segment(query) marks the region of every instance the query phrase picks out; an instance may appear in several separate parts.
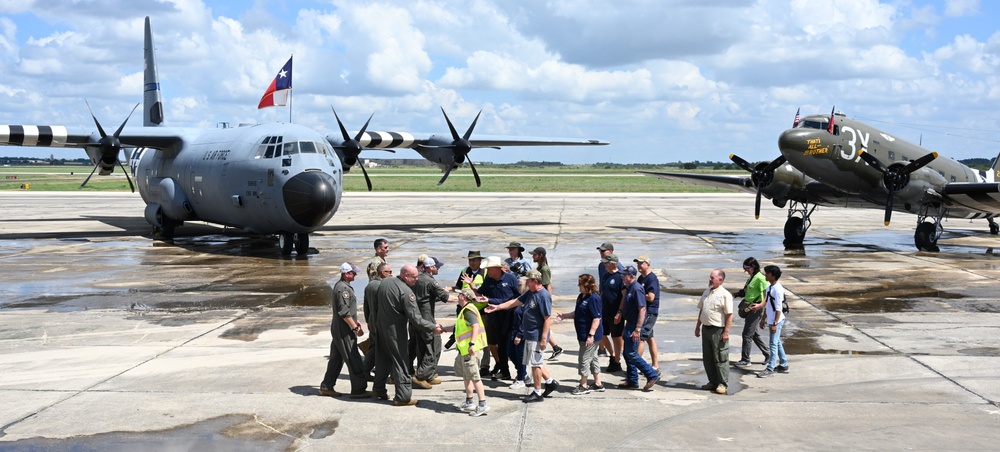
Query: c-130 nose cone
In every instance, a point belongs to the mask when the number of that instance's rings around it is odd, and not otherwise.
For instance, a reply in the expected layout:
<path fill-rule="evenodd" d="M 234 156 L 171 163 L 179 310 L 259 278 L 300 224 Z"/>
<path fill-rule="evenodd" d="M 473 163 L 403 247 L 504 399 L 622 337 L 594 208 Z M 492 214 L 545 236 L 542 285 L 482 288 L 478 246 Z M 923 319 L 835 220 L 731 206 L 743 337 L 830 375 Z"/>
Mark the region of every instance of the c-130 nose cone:
<path fill-rule="evenodd" d="M 290 216 L 299 224 L 305 227 L 312 228 L 318 227 L 324 224 L 332 217 L 337 201 L 337 195 L 333 178 L 328 174 L 317 171 L 300 173 L 285 183 L 282 190 L 285 207 Z"/>

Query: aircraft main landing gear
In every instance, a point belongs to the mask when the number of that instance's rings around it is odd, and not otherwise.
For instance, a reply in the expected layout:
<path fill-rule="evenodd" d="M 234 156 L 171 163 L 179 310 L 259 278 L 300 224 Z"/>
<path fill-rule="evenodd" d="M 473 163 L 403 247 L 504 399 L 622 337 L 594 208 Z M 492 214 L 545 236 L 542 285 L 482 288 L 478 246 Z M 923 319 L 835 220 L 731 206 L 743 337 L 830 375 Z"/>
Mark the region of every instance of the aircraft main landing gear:
<path fill-rule="evenodd" d="M 807 203 L 802 203 L 792 200 L 788 210 L 788 217 L 784 226 L 784 236 L 785 238 L 783 243 L 786 248 L 801 248 L 806 232 L 811 225 L 810 215 L 816 209 L 815 205 L 810 209 Z M 801 216 L 794 216 L 798 214 Z"/>
<path fill-rule="evenodd" d="M 945 209 L 940 205 L 933 206 L 927 205 L 922 205 L 917 213 L 918 223 L 915 231 L 914 240 L 915 245 L 919 251 L 938 252 L 939 248 L 936 244 L 943 231 L 941 221 L 945 213 Z M 924 221 L 930 217 L 934 218 L 933 222 Z"/>
<path fill-rule="evenodd" d="M 987 219 L 989 223 L 990 234 L 992 235 L 996 235 L 1000 234 L 1000 225 L 997 224 L 993 217 L 988 217 Z"/>
<path fill-rule="evenodd" d="M 309 246 L 309 238 L 308 233 L 280 233 L 278 236 L 278 246 L 282 255 L 287 256 L 292 254 L 293 248 L 297 254 L 301 256 L 304 256 L 308 254 Z"/>

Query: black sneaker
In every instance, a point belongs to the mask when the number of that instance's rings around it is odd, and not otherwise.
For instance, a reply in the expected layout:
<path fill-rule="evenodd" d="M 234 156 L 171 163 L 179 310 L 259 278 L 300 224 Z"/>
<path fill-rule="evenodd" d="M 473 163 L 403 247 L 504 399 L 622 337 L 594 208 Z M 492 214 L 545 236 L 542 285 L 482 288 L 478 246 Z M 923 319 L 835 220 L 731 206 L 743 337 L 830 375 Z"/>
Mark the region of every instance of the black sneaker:
<path fill-rule="evenodd" d="M 623 370 L 620 364 L 620 362 L 619 362 L 614 361 L 610 362 L 606 369 L 606 373 L 620 372 Z"/>
<path fill-rule="evenodd" d="M 599 348 L 598 355 L 600 357 L 608 357 L 609 355 L 606 349 L 601 348 L 600 350 Z"/>
<path fill-rule="evenodd" d="M 563 348 L 561 347 L 555 346 L 557 347 L 553 347 L 552 356 L 548 359 L 550 360 L 554 360 L 563 353 Z"/>
<path fill-rule="evenodd" d="M 735 365 L 733 366 L 740 367 L 745 367 L 750 366 L 751 362 L 748 360 L 742 360 L 733 364 Z"/>
<path fill-rule="evenodd" d="M 490 378 L 490 370 L 487 368 L 482 368 L 480 371 L 480 377 L 483 378 Z"/>
<path fill-rule="evenodd" d="M 592 390 L 598 392 L 604 392 L 605 390 L 605 386 L 602 384 L 595 384 L 591 386 L 591 388 Z"/>
<path fill-rule="evenodd" d="M 783 373 L 787 373 L 790 371 L 789 370 L 788 366 L 777 366 L 775 369 L 776 372 Z"/>
<path fill-rule="evenodd" d="M 535 391 L 531 391 L 531 393 L 523 399 L 523 403 L 529 403 L 540 402 L 544 401 L 544 397 L 536 393 Z"/>
<path fill-rule="evenodd" d="M 543 383 L 544 389 L 542 396 L 545 397 L 551 396 L 549 395 L 556 390 L 559 385 L 558 381 L 553 379 L 552 383 Z"/>

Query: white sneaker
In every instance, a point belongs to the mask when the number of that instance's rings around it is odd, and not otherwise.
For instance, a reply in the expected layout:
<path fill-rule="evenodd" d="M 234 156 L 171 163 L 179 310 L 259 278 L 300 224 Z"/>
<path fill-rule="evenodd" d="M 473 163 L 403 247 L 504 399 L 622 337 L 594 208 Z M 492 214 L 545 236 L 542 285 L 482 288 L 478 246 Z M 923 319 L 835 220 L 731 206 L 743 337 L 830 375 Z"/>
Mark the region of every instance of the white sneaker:
<path fill-rule="evenodd" d="M 474 402 L 462 402 L 464 403 L 460 406 L 460 410 L 466 412 L 472 412 L 476 410 L 478 405 Z"/>
<path fill-rule="evenodd" d="M 489 406 L 485 405 L 481 406 L 477 405 L 473 411 L 469 413 L 471 417 L 476 417 L 484 415 L 486 412 L 490 410 Z"/>
<path fill-rule="evenodd" d="M 525 388 L 526 386 L 524 381 L 516 380 L 510 386 L 509 384 L 509 389 L 516 390 Z"/>

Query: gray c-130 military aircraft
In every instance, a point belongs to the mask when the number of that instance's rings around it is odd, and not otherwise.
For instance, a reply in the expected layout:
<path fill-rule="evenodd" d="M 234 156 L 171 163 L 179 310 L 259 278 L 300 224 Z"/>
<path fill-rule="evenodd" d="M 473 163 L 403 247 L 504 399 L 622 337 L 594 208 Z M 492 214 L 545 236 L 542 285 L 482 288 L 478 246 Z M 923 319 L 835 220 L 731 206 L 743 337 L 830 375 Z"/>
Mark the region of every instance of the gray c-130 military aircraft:
<path fill-rule="evenodd" d="M 750 173 L 750 177 L 680 173 L 643 172 L 647 175 L 664 179 L 725 188 L 737 187 L 756 194 L 755 217 L 759 218 L 761 197 L 767 197 L 778 208 L 789 207 L 784 227 L 785 247 L 800 247 L 811 223 L 810 216 L 817 206 L 885 209 L 884 222 L 888 226 L 893 211 L 906 212 L 918 215 L 914 243 L 919 251 L 940 251 L 937 242 L 943 231 L 942 218 L 986 219 L 993 236 L 1000 231 L 994 217 L 1000 214 L 1000 188 L 997 158 L 988 172 L 974 169 L 955 161 L 837 112 L 830 115 L 810 115 L 799 120 L 798 114 L 792 128 L 781 133 L 777 144 L 782 155 L 770 162 L 760 162 L 753 165 L 732 153 L 731 160 Z"/>
<path fill-rule="evenodd" d="M 126 127 L 128 117 L 112 135 L 107 133 L 91 111 L 97 131 L 79 127 L 36 125 L 0 125 L 0 145 L 70 147 L 83 148 L 96 166 L 81 187 L 97 172 L 102 176 L 110 175 L 118 165 L 125 174 L 134 190 L 136 185 L 146 206 L 144 216 L 161 238 L 172 239 L 176 228 L 188 221 L 201 221 L 233 227 L 266 236 L 277 235 L 282 254 L 306 254 L 309 249 L 309 234 L 327 223 L 339 208 L 343 192 L 342 175 L 359 162 L 358 156 L 366 149 L 412 148 L 446 172 L 439 185 L 467 159 L 479 186 L 480 178 L 467 153 L 480 147 L 608 145 L 598 140 L 498 137 L 471 138 L 476 120 L 461 137 L 445 113 L 451 134 L 417 137 L 408 133 L 367 131 L 368 123 L 352 138 L 334 111 L 340 133 L 324 135 L 302 125 L 279 123 L 209 129 L 170 127 L 165 126 L 149 16 L 145 18 L 144 127 Z M 369 191 L 373 187 L 362 164 Z M 124 163 L 118 156 L 124 152 L 127 157 Z"/>

